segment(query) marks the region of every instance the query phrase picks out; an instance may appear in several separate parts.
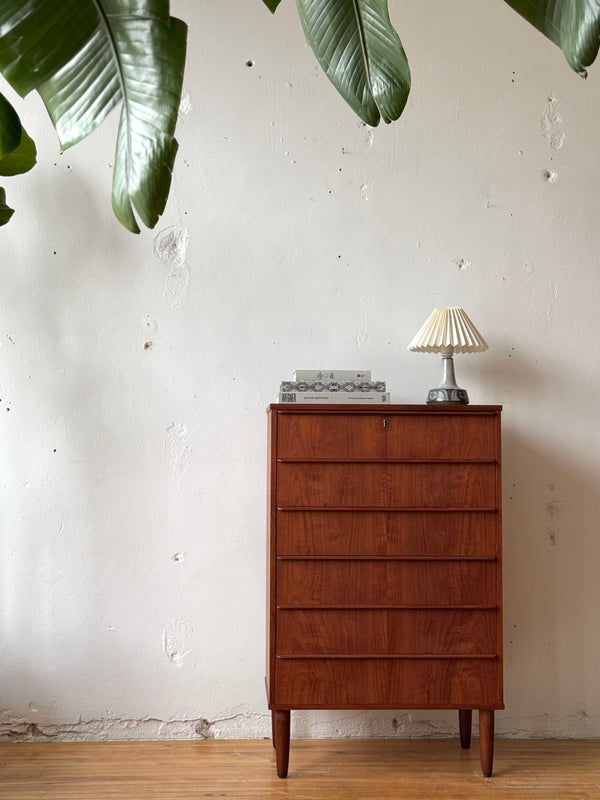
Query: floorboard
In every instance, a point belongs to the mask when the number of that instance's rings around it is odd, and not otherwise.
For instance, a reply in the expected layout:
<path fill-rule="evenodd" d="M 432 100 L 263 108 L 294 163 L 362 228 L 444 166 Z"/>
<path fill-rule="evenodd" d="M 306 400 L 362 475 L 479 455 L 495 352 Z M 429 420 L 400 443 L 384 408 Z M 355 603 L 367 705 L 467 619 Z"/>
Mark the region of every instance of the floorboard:
<path fill-rule="evenodd" d="M 149 742 L 0 743 L 0 800 L 198 800 L 202 798 L 235 798 L 239 800 L 269 800 L 276 797 L 292 800 L 399 800 L 475 800 L 497 798 L 503 800 L 600 800 L 600 740 L 496 740 L 493 778 L 483 779 L 479 769 L 478 740 L 465 752 L 456 740 L 360 740 L 291 740 L 289 777 L 285 780 L 276 778 L 274 750 L 269 740 L 225 740 Z"/>

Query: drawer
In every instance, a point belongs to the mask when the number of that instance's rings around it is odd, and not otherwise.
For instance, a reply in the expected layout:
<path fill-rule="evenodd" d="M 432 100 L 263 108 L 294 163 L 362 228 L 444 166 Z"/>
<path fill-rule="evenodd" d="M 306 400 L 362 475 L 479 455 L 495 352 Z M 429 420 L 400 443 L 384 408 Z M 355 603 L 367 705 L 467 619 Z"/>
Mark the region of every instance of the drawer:
<path fill-rule="evenodd" d="M 274 704 L 294 708 L 328 708 L 332 707 L 395 708 L 453 708 L 462 707 L 479 708 L 492 705 L 498 708 L 502 707 L 499 687 L 497 659 L 337 659 L 287 659 L 277 658 L 276 663 L 276 674 L 274 690 Z"/>
<path fill-rule="evenodd" d="M 361 512 L 357 511 L 312 511 L 295 510 L 277 512 L 277 554 L 284 555 L 420 555 L 492 556 L 496 554 L 496 535 L 497 513 L 480 511 L 457 512 L 435 511 L 424 512 L 402 511 Z"/>
<path fill-rule="evenodd" d="M 479 508 L 496 508 L 496 466 L 492 463 L 323 463 L 284 463 L 277 464 L 277 505 L 281 507 L 350 507 Z"/>
<path fill-rule="evenodd" d="M 375 413 L 278 413 L 277 456 L 283 459 L 327 458 L 426 459 L 493 459 L 497 457 L 496 435 L 497 417 L 493 414 L 446 414 L 438 412 L 415 414 L 379 411 Z"/>
<path fill-rule="evenodd" d="M 453 561 L 334 560 L 287 559 L 277 558 L 276 601 L 278 605 L 314 606 L 327 605 L 496 605 L 496 561 L 471 560 Z"/>
<path fill-rule="evenodd" d="M 390 654 L 399 655 L 492 655 L 497 653 L 497 609 L 279 609 L 276 616 L 277 650 L 278 655 L 333 655 L 337 654 L 374 655 Z"/>

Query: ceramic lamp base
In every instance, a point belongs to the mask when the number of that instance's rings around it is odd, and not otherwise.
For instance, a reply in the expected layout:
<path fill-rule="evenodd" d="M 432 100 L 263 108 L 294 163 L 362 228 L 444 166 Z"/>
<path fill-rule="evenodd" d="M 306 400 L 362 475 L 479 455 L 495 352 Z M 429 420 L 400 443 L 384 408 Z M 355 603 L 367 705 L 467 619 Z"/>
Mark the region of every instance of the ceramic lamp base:
<path fill-rule="evenodd" d="M 427 397 L 427 404 L 443 403 L 462 404 L 469 404 L 468 392 L 464 389 L 456 388 L 441 387 L 430 390 Z"/>
<path fill-rule="evenodd" d="M 428 394 L 427 404 L 440 403 L 468 404 L 469 402 L 467 391 L 458 387 L 456 383 L 452 354 L 449 350 L 448 352 L 442 352 L 443 378 L 442 383 L 436 388 L 430 390 Z"/>

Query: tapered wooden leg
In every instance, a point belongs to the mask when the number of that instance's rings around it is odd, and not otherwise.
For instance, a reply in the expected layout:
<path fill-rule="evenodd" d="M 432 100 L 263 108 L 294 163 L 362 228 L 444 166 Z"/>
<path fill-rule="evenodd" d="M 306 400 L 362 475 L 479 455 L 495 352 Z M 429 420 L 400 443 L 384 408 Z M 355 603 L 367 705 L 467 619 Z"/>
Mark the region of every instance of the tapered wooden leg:
<path fill-rule="evenodd" d="M 479 710 L 480 757 L 482 773 L 486 777 L 491 777 L 492 773 L 493 763 L 494 735 L 494 710 Z"/>
<path fill-rule="evenodd" d="M 272 743 L 274 749 L 275 747 L 275 730 L 274 713 L 271 714 L 272 730 Z"/>
<path fill-rule="evenodd" d="M 277 773 L 279 778 L 286 778 L 288 773 L 290 738 L 290 710 L 272 710 L 273 735 L 276 754 Z"/>
<path fill-rule="evenodd" d="M 471 744 L 472 713 L 472 710 L 468 709 L 462 709 L 458 711 L 459 717 L 459 723 L 460 741 L 462 749 L 469 749 Z"/>

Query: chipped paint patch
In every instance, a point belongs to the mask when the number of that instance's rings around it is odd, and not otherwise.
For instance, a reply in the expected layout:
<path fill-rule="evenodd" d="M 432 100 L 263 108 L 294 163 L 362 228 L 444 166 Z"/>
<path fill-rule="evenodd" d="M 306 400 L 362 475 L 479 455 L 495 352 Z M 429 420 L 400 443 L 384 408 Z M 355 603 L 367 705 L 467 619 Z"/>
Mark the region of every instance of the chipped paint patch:
<path fill-rule="evenodd" d="M 541 175 L 541 176 L 546 183 L 555 183 L 558 179 L 558 174 L 555 170 L 549 169 L 543 169 Z"/>
<path fill-rule="evenodd" d="M 163 638 L 163 644 L 165 653 L 170 662 L 176 666 L 181 667 L 185 659 L 190 653 L 187 643 L 193 631 L 192 627 L 185 621 L 172 620 L 164 629 Z"/>
<path fill-rule="evenodd" d="M 556 107 L 556 97 L 550 96 L 541 118 L 540 125 L 542 133 L 548 144 L 552 149 L 557 150 L 562 149 L 565 139 L 565 134 L 563 118 Z"/>
<path fill-rule="evenodd" d="M 363 141 L 365 145 L 369 148 L 373 147 L 374 143 L 374 134 L 373 130 L 367 124 L 363 122 L 358 122 L 358 126 L 364 133 Z"/>
<path fill-rule="evenodd" d="M 54 741 L 105 741 L 223 739 L 264 738 L 270 735 L 270 715 L 252 713 L 229 714 L 209 721 L 206 717 L 163 720 L 151 717 L 118 719 L 110 718 L 84 720 L 80 718 L 76 722 L 59 724 L 45 724 L 33 723 L 17 717 L 0 723 L 0 741 L 9 742 Z"/>
<path fill-rule="evenodd" d="M 118 719 L 110 718 L 83 720 L 62 724 L 32 723 L 22 718 L 5 718 L 0 724 L 0 742 L 57 741 L 104 741 L 226 739 L 250 739 L 271 738 L 271 714 L 233 711 L 213 719 L 203 717 L 163 720 L 151 717 Z M 453 714 L 441 712 L 438 717 L 422 718 L 416 713 L 401 712 L 394 715 L 382 711 L 328 712 L 318 715 L 313 712 L 296 711 L 292 719 L 294 737 L 299 738 L 456 738 L 456 722 Z M 497 719 L 496 738 L 597 738 L 600 730 L 600 715 L 589 715 L 582 704 L 571 708 L 565 717 L 558 719 L 547 713 L 518 719 L 502 715 Z"/>
<path fill-rule="evenodd" d="M 154 240 L 154 252 L 155 256 L 164 263 L 171 266 L 184 261 L 189 239 L 189 233 L 187 229 L 173 226 L 158 233 Z"/>
<path fill-rule="evenodd" d="M 185 115 L 189 114 L 193 107 L 191 100 L 190 92 L 184 88 L 182 92 L 181 99 L 178 111 L 180 115 Z"/>
<path fill-rule="evenodd" d="M 187 294 L 189 288 L 191 275 L 190 269 L 188 263 L 182 263 L 174 268 L 168 277 L 165 289 L 165 295 L 171 306 L 174 310 L 180 308 Z"/>
<path fill-rule="evenodd" d="M 163 456 L 165 463 L 169 465 L 173 473 L 177 477 L 182 477 L 187 470 L 191 461 L 191 449 L 188 444 L 189 436 L 187 428 L 183 423 L 173 422 L 167 430 L 167 436 L 163 444 Z"/>
<path fill-rule="evenodd" d="M 174 226 L 164 230 L 157 235 L 154 241 L 154 255 L 172 270 L 167 278 L 165 289 L 165 296 L 174 310 L 180 308 L 187 294 L 190 282 L 191 272 L 189 265 L 185 261 L 185 257 L 189 240 L 189 233 L 187 229 Z"/>
<path fill-rule="evenodd" d="M 472 262 L 464 258 L 457 258 L 453 259 L 453 263 L 458 267 L 460 271 L 464 271 L 471 267 Z"/>

